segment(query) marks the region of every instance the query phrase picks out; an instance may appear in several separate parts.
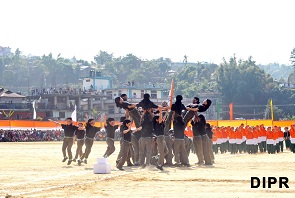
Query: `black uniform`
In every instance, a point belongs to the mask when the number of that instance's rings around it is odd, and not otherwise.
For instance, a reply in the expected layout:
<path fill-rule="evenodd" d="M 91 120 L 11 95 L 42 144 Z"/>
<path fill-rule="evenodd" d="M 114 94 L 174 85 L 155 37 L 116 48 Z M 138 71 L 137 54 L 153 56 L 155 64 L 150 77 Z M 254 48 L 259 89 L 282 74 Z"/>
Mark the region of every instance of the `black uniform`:
<path fill-rule="evenodd" d="M 75 159 L 78 159 L 78 156 L 82 157 L 82 148 L 84 144 L 85 134 L 85 130 L 77 130 L 75 134 L 76 135 L 77 147 L 76 152 Z"/>
<path fill-rule="evenodd" d="M 67 159 L 66 152 L 66 148 L 67 150 L 67 151 L 69 159 L 69 165 L 72 160 L 72 153 L 71 149 L 73 144 L 73 140 L 76 130 L 78 130 L 78 127 L 71 124 L 72 125 L 69 125 L 61 124 L 61 126 L 64 130 L 64 136 L 62 148 L 63 155 L 64 159 L 63 162 Z"/>
<path fill-rule="evenodd" d="M 157 137 L 156 141 L 157 145 L 157 149 L 159 154 L 157 165 L 160 166 L 162 166 L 164 163 L 164 157 L 168 154 L 168 150 L 167 146 L 165 142 L 164 130 L 165 126 L 163 122 L 162 123 L 154 122 L 154 132 Z"/>
<path fill-rule="evenodd" d="M 106 142 L 108 146 L 106 151 L 104 155 L 105 158 L 109 157 L 115 150 L 114 141 L 115 136 L 115 132 L 118 128 L 118 125 L 113 126 L 108 124 L 108 125 L 105 126 L 106 134 Z"/>
<path fill-rule="evenodd" d="M 136 128 L 140 127 L 140 118 L 141 120 L 140 114 L 136 108 L 131 107 L 131 104 L 127 101 L 123 101 L 123 104 L 122 102 L 121 106 L 124 110 L 128 110 L 130 115 L 130 116 L 134 122 L 136 127 Z"/>
<path fill-rule="evenodd" d="M 143 117 L 143 119 L 141 123 L 142 128 L 141 132 L 140 149 L 140 165 L 150 165 L 150 161 L 152 154 L 152 141 L 153 125 L 152 121 L 153 119 L 152 115 L 148 112 L 146 112 Z"/>
<path fill-rule="evenodd" d="M 131 139 L 131 135 L 132 131 L 131 130 L 127 132 L 128 133 L 123 134 L 123 140 L 120 152 L 120 154 L 118 155 L 122 156 L 119 160 L 119 162 L 117 164 L 117 168 L 121 170 L 123 170 L 122 166 L 123 166 L 126 161 L 128 157 L 129 155 L 130 157 L 130 149 Z M 123 128 L 123 131 L 128 129 L 125 125 Z"/>
<path fill-rule="evenodd" d="M 87 161 L 89 154 L 90 154 L 94 139 L 97 132 L 100 131 L 101 128 L 100 127 L 90 126 L 92 125 L 87 125 L 86 128 L 85 147 L 86 145 L 85 151 L 81 158 L 82 161 L 85 157 L 84 163 L 87 163 Z"/>

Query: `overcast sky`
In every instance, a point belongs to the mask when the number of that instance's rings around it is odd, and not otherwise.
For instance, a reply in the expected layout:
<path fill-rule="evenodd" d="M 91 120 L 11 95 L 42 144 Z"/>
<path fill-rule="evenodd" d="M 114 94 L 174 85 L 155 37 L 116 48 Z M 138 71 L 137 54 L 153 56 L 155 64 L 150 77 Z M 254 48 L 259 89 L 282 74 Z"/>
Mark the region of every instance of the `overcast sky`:
<path fill-rule="evenodd" d="M 246 59 L 250 56 L 259 64 L 277 63 L 290 65 L 289 59 L 291 51 L 295 46 L 295 33 L 294 16 L 295 0 L 176 0 L 52 0 L 0 0 L 0 25 L 0 46 L 9 46 L 14 50 L 19 47 L 23 54 L 42 55 L 52 52 L 55 57 L 59 52 L 64 57 L 90 60 L 101 50 L 113 53 L 115 57 L 122 56 L 131 53 L 143 59 L 155 59 L 161 57 L 170 58 L 174 61 L 182 61 L 185 54 L 190 62 L 202 61 L 220 63 L 223 57 L 228 58 L 234 54 L 239 58 Z"/>

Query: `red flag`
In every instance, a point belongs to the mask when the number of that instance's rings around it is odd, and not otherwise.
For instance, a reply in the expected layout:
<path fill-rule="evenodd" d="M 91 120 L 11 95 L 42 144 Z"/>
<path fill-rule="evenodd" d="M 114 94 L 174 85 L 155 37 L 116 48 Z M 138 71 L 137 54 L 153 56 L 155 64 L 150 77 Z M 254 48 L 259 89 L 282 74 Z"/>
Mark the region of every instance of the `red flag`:
<path fill-rule="evenodd" d="M 229 106 L 230 121 L 231 120 L 233 120 L 233 103 L 230 103 Z"/>

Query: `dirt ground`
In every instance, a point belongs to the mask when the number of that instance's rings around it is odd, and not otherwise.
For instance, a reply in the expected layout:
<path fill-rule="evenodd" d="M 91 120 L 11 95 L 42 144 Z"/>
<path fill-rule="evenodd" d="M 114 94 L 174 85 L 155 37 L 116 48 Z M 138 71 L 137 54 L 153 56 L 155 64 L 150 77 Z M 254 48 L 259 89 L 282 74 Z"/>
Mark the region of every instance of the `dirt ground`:
<path fill-rule="evenodd" d="M 101 157 L 104 153 L 106 146 L 105 142 L 95 142 L 87 165 L 78 166 L 75 162 L 68 166 L 62 162 L 61 146 L 62 142 L 36 142 L 32 143 L 0 143 L 1 158 L 0 169 L 0 196 L 4 198 L 6 194 L 12 197 L 130 197 L 199 197 L 203 196 L 210 197 L 262 197 L 260 196 L 273 197 L 294 196 L 295 192 L 295 155 L 286 150 L 284 153 L 269 155 L 270 154 L 258 154 L 254 155 L 244 154 L 216 154 L 216 162 L 212 167 L 204 166 L 196 166 L 197 158 L 195 154 L 190 154 L 190 162 L 193 167 L 168 167 L 161 171 L 153 167 L 143 169 L 138 167 L 126 167 L 124 171 L 120 171 L 115 168 L 115 162 L 119 149 L 118 141 L 116 144 L 116 152 L 108 159 L 113 168 L 111 174 L 93 174 L 93 164 L 96 163 L 96 158 Z M 251 177 L 288 177 L 288 181 L 289 188 L 279 188 L 278 184 L 274 185 L 271 189 L 260 187 L 252 190 L 250 181 Z M 74 144 L 73 151 L 77 148 Z"/>

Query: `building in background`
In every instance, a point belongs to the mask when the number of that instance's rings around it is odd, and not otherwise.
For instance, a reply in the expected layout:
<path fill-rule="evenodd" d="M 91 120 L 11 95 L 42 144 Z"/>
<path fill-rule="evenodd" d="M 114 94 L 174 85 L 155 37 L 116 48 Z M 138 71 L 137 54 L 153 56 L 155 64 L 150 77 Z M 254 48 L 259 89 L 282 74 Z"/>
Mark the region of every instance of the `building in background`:
<path fill-rule="evenodd" d="M 128 97 L 128 101 L 135 104 L 140 102 L 143 98 L 144 93 L 149 93 L 151 97 L 151 101 L 158 105 L 161 105 L 163 101 L 167 101 L 168 97 L 169 91 L 164 84 L 151 84 L 153 83 L 145 84 L 139 84 L 135 82 L 131 82 L 112 89 L 105 89 L 104 88 L 103 93 L 107 96 L 104 102 L 104 109 L 106 116 L 116 118 L 114 119 L 119 120 L 120 117 L 124 116 L 125 111 L 119 108 L 117 108 L 114 102 L 114 99 L 122 94 L 126 94 Z"/>
<path fill-rule="evenodd" d="M 26 96 L 24 96 L 18 93 L 15 93 L 9 90 L 2 88 L 0 88 L 0 119 L 13 119 L 17 120 L 24 119 L 32 119 L 33 117 L 33 110 L 32 103 L 28 102 L 26 98 Z M 40 112 L 40 116 L 45 116 L 45 114 L 41 113 Z"/>
<path fill-rule="evenodd" d="M 86 112 L 91 117 L 98 121 L 103 121 L 105 117 L 112 117 L 117 120 L 124 115 L 125 111 L 115 106 L 114 99 L 122 94 L 127 94 L 129 102 L 135 104 L 141 101 L 145 93 L 149 93 L 153 102 L 158 105 L 161 105 L 163 101 L 167 101 L 170 88 L 166 84 L 158 83 L 145 83 L 141 84 L 133 81 L 124 83 L 119 86 L 115 87 L 112 84 L 112 79 L 103 75 L 100 71 L 95 70 L 95 68 L 88 66 L 83 66 L 82 71 L 80 88 L 68 87 L 49 88 L 37 89 L 32 89 L 28 97 L 16 95 L 11 104 L 8 103 L 9 99 L 0 98 L 1 106 L 0 110 L 14 111 L 14 115 L 9 119 L 33 119 L 33 109 L 32 104 L 34 100 L 36 103 L 36 112 L 38 117 L 44 120 L 52 119 L 57 120 L 63 120 L 71 115 L 74 110 L 76 104 L 77 110 L 77 121 L 84 121 Z M 212 106 L 207 111 L 203 113 L 206 117 L 206 119 L 218 119 L 218 110 L 217 108 L 218 94 L 212 93 L 205 93 L 197 94 L 201 101 L 209 97 L 212 101 Z M 192 98 L 184 98 L 182 103 L 187 104 L 192 103 Z M 0 118 L 0 119 L 4 119 L 3 114 Z"/>
<path fill-rule="evenodd" d="M 109 77 L 103 76 L 101 71 L 96 70 L 94 67 L 88 66 L 82 66 L 81 69 L 81 74 L 80 78 L 82 81 L 82 87 L 84 91 L 90 90 L 95 91 L 99 91 L 112 88 L 112 79 Z"/>

